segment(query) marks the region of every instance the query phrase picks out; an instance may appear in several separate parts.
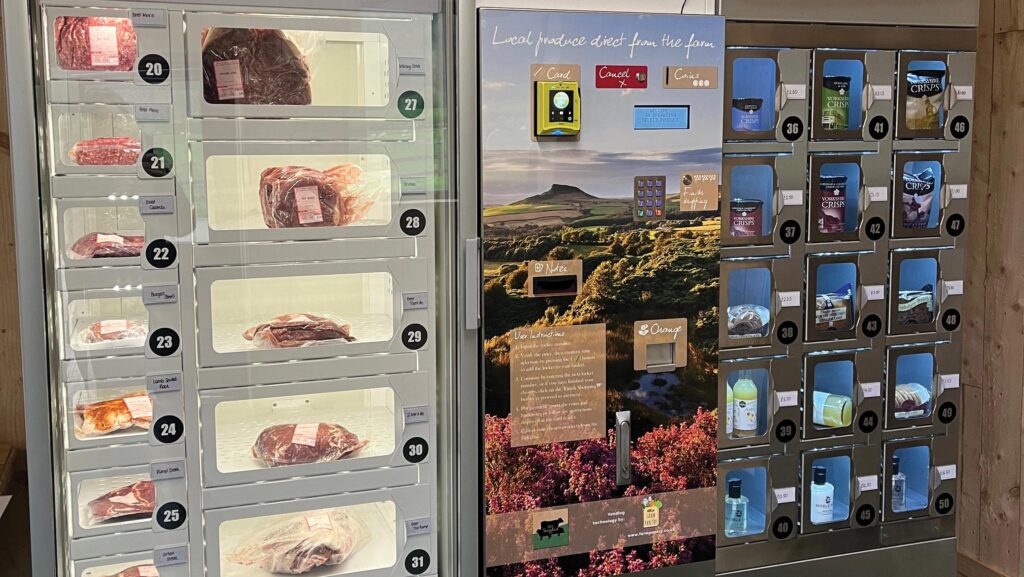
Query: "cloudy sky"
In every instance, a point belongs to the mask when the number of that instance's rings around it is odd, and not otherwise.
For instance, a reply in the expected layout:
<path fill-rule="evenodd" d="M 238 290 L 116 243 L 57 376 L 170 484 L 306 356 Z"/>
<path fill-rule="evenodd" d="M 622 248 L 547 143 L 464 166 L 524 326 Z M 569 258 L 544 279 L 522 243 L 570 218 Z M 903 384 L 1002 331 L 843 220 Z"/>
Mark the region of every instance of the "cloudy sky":
<path fill-rule="evenodd" d="M 719 90 L 670 90 L 661 88 L 665 66 L 717 66 L 721 85 L 723 23 L 718 18 L 700 17 L 506 11 L 484 10 L 481 17 L 481 142 L 483 150 L 483 192 L 485 205 L 506 204 L 545 191 L 554 183 L 577 186 L 591 194 L 604 197 L 630 197 L 634 176 L 666 176 L 670 194 L 678 192 L 680 173 L 704 170 L 720 171 L 722 96 Z M 579 142 L 536 143 L 532 141 L 532 84 L 529 67 L 533 64 L 577 64 L 581 66 L 581 103 L 583 128 Z M 635 105 L 690 105 L 691 126 L 689 130 L 633 131 L 633 110 Z M 596 67 L 604 65 L 647 65 L 650 82 L 646 90 L 595 89 Z M 585 38 L 583 47 L 542 46 L 541 39 L 556 39 Z M 592 40 L 620 40 L 620 46 L 592 47 Z M 687 49 L 687 43 L 714 44 L 714 48 L 697 46 Z"/>

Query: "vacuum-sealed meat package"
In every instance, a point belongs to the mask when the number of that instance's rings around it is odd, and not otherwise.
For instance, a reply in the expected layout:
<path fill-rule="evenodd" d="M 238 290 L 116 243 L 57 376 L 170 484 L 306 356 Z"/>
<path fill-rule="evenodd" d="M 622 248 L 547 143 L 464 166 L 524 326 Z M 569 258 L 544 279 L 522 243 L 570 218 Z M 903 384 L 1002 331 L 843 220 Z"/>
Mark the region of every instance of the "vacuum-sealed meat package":
<path fill-rule="evenodd" d="M 205 31 L 202 50 L 204 93 L 205 102 L 216 104 L 287 105 L 309 105 L 312 101 L 311 74 L 308 62 L 298 47 L 283 31 L 270 29 L 212 28 Z"/>
<path fill-rule="evenodd" d="M 111 520 L 152 514 L 155 504 L 155 489 L 152 481 L 140 481 L 107 493 L 89 502 L 88 507 L 91 522 L 95 524 Z"/>
<path fill-rule="evenodd" d="M 146 239 L 142 236 L 131 236 L 97 232 L 85 235 L 76 241 L 69 250 L 71 259 L 79 260 L 130 257 L 140 257 Z"/>
<path fill-rule="evenodd" d="M 251 328 L 244 333 L 243 337 L 259 348 L 268 349 L 304 347 L 319 344 L 330 344 L 357 341 L 352 335 L 350 325 L 339 319 L 305 313 L 281 315 Z"/>
<path fill-rule="evenodd" d="M 90 344 L 108 343 L 138 339 L 144 339 L 148 333 L 148 329 L 145 323 L 137 321 L 124 319 L 111 319 L 93 323 L 82 332 L 81 337 L 83 342 Z"/>
<path fill-rule="evenodd" d="M 137 163 L 141 154 L 141 144 L 139 140 L 129 137 L 103 137 L 82 141 L 75 143 L 69 152 L 70 161 L 79 166 L 130 166 Z"/>
<path fill-rule="evenodd" d="M 270 467 L 328 462 L 339 460 L 365 447 L 370 442 L 362 439 L 341 425 L 326 423 L 310 423 L 306 424 L 285 424 L 268 427 L 261 432 L 252 448 L 253 457 Z"/>
<path fill-rule="evenodd" d="M 55 50 L 59 66 L 67 71 L 129 71 L 134 69 L 137 55 L 137 37 L 131 20 L 127 18 L 87 17 L 59 16 L 54 21 L 54 34 Z"/>
<path fill-rule="evenodd" d="M 76 434 L 85 437 L 96 437 L 136 427 L 149 430 L 153 417 L 152 401 L 146 392 L 139 392 L 100 402 L 75 404 L 74 413 Z"/>
<path fill-rule="evenodd" d="M 342 509 L 330 509 L 301 514 L 274 525 L 250 537 L 228 555 L 228 560 L 239 565 L 255 567 L 271 573 L 296 575 L 307 573 L 319 567 L 336 566 L 345 562 L 369 536 L 364 526 Z"/>
<path fill-rule="evenodd" d="M 323 227 L 332 227 L 349 225 L 361 219 L 375 203 L 375 199 L 355 186 L 360 180 L 362 170 L 354 164 L 343 164 L 322 172 L 311 168 L 293 166 L 269 168 L 260 175 L 260 198 L 265 223 L 268 228 Z"/>

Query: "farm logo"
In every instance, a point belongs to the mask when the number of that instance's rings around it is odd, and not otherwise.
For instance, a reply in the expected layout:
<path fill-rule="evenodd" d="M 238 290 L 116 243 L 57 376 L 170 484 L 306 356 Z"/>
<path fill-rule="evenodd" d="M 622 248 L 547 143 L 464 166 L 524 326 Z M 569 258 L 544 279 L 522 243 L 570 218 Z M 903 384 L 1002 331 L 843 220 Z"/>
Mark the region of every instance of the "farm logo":
<path fill-rule="evenodd" d="M 569 542 L 569 509 L 559 509 L 534 512 L 532 518 L 532 541 L 534 550 L 545 549 L 567 546 Z"/>
<path fill-rule="evenodd" d="M 654 528 L 660 526 L 660 511 L 664 504 L 660 501 L 649 496 L 642 501 L 643 507 L 643 523 L 644 528 Z"/>

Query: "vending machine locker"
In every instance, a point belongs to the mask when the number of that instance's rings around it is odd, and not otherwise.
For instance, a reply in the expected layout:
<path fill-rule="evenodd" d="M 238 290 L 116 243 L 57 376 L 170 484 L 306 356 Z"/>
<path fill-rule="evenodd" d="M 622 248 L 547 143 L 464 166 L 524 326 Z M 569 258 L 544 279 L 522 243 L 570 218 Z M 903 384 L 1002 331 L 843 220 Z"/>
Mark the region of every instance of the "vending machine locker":
<path fill-rule="evenodd" d="M 36 577 L 215 577 L 308 573 L 373 577 L 448 574 L 455 568 L 447 509 L 454 503 L 447 462 L 453 382 L 454 247 L 450 214 L 457 207 L 450 182 L 450 5 L 434 2 L 305 1 L 282 6 L 263 1 L 89 2 L 37 0 L 5 5 L 9 86 L 39 86 L 31 101 L 12 90 L 12 112 L 33 122 L 12 126 L 12 141 L 20 156 L 14 172 L 19 191 L 19 226 L 18 246 L 34 246 L 39 257 L 18 263 L 23 290 L 42 282 L 43 310 L 25 330 L 27 406 L 34 415 L 31 456 Z M 37 337 L 42 357 L 30 356 Z"/>

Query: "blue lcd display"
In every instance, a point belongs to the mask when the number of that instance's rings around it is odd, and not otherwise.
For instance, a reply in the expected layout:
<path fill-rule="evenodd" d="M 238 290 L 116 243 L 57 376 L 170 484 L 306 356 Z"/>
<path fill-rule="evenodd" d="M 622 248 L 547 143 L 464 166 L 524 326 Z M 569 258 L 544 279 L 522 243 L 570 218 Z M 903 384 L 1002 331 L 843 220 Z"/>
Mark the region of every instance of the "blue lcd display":
<path fill-rule="evenodd" d="M 688 105 L 672 106 L 660 106 L 640 105 L 634 107 L 634 130 L 682 130 L 690 128 L 690 111 Z"/>

